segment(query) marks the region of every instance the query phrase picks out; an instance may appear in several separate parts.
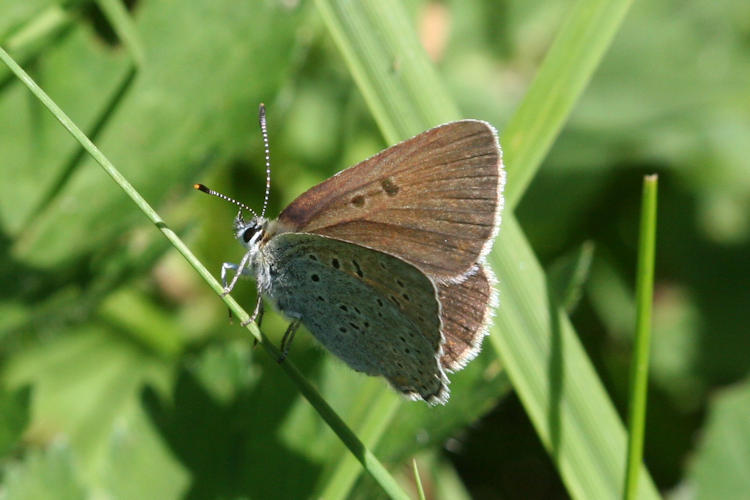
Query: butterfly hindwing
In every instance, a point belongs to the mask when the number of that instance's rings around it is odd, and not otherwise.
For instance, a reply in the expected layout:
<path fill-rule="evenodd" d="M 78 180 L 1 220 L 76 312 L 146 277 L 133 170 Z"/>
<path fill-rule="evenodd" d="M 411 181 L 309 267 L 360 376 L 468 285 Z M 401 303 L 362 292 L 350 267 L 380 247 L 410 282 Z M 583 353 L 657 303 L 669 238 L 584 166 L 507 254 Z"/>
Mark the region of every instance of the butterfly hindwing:
<path fill-rule="evenodd" d="M 318 235 L 303 233 L 282 233 L 271 238 L 261 252 L 270 265 L 270 288 L 267 292 L 285 314 L 299 319 L 322 344 L 354 369 L 372 375 L 382 375 L 399 391 L 415 399 L 421 398 L 433 403 L 448 400 L 447 381 L 439 361 L 441 352 L 440 314 L 436 288 L 432 281 L 413 265 L 390 255 L 349 243 Z"/>
<path fill-rule="evenodd" d="M 483 339 L 487 332 L 491 314 L 497 303 L 494 276 L 491 271 L 480 265 L 475 268 L 459 283 L 439 283 L 438 294 L 441 305 L 441 313 L 442 331 L 444 336 L 443 351 L 441 362 L 444 369 L 453 372 L 461 369 L 479 353 Z"/>

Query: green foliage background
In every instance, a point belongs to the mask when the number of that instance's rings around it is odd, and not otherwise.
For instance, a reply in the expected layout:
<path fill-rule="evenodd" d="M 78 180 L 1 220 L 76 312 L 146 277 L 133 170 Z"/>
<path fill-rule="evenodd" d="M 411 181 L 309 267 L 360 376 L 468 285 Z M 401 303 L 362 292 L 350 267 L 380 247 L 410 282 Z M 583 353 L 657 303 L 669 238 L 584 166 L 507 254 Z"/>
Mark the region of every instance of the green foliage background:
<path fill-rule="evenodd" d="M 228 323 L 224 306 L 106 176 L 4 66 L 0 68 L 0 498 L 83 498 L 101 494 L 119 498 L 285 498 L 383 495 L 364 475 L 350 492 L 342 472 L 348 452 L 269 357 L 252 347 L 237 324 Z M 664 2 L 636 3 L 515 213 L 556 290 L 563 290 L 577 332 L 621 415 L 626 410 L 640 183 L 643 173 L 659 172 L 661 178 L 654 328 L 645 463 L 665 496 L 737 498 L 749 489 L 750 338 L 744 315 L 750 305 L 750 50 L 750 7 L 740 0 Z M 264 186 L 262 151 L 255 115 L 259 101 L 268 107 L 273 166 L 272 215 L 311 185 L 387 146 L 314 4 L 276 1 L 127 2 L 135 31 L 116 21 L 116 2 L 30 0 L 0 3 L 0 42 L 90 137 L 212 270 L 243 253 L 229 231 L 234 209 L 191 191 L 198 181 L 259 207 Z M 437 498 L 561 497 L 564 487 L 489 348 L 465 372 L 453 376 L 451 404 L 435 409 L 404 401 L 381 415 L 377 411 L 384 383 L 354 373 L 299 334 L 290 357 L 356 431 L 378 419 L 389 425 L 373 450 L 411 492 L 410 457 L 417 455 L 427 493 Z M 408 3 L 412 24 L 420 31 L 444 85 L 465 116 L 489 120 L 501 130 L 518 106 L 571 5 L 567 2 L 457 1 Z M 277 344 L 286 321 L 269 312 L 262 328 Z M 243 283 L 233 295 L 248 308 L 254 302 L 253 286 Z M 394 73 L 409 58 L 393 60 Z"/>

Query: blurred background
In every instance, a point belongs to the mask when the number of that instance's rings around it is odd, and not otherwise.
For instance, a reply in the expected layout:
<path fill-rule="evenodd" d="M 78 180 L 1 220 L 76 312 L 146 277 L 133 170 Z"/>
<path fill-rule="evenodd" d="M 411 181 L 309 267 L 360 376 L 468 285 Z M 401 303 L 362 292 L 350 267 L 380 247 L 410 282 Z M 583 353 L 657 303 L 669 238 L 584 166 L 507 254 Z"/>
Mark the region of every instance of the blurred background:
<path fill-rule="evenodd" d="M 228 318 L 224 304 L 4 65 L 0 75 L 0 498 L 302 498 L 319 494 L 346 451 L 280 369 Z M 621 415 L 625 415 L 634 313 L 634 275 L 642 176 L 656 171 L 660 179 L 654 322 L 645 461 L 659 489 L 669 498 L 746 498 L 750 489 L 750 333 L 745 315 L 750 307 L 750 4 L 744 0 L 686 1 L 636 2 L 515 214 L 551 278 L 575 258 L 584 262 L 581 292 L 568 305 L 577 332 Z M 89 136 L 217 277 L 222 261 L 238 261 L 244 253 L 230 231 L 235 209 L 191 190 L 198 181 L 260 209 L 265 184 L 261 136 L 256 122 L 259 101 L 267 105 L 273 174 L 269 212 L 272 216 L 310 186 L 387 146 L 313 3 L 288 0 L 247 2 L 204 0 L 184 3 L 144 0 L 124 2 L 137 28 L 136 42 L 126 48 L 129 33 L 115 33 L 105 13 L 113 2 L 26 0 L 0 3 L 0 42 Z M 405 401 L 375 451 L 407 488 L 413 488 L 410 460 L 416 455 L 430 498 L 567 498 L 565 489 L 497 362 L 484 355 L 453 379 L 451 403 L 442 409 Z M 408 2 L 409 13 L 425 49 L 464 116 L 491 121 L 501 131 L 523 96 L 572 2 L 457 0 Z M 356 374 L 318 347 L 304 330 L 296 338 L 289 357 L 355 428 L 386 383 Z M 278 344 L 287 322 L 269 310 L 262 329 Z M 360 478 L 349 496 L 364 499 L 383 494 L 367 478 Z M 242 281 L 232 294 L 250 310 L 254 302 L 254 284 Z"/>

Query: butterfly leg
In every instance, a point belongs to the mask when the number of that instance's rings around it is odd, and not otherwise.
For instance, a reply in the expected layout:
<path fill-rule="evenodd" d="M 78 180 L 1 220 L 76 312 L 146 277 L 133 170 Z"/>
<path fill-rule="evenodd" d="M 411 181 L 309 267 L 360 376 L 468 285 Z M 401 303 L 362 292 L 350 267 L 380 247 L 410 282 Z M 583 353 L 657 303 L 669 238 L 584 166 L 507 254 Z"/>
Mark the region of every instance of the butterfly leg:
<path fill-rule="evenodd" d="M 247 320 L 242 322 L 241 326 L 245 327 L 246 326 L 257 319 L 257 325 L 260 329 L 261 325 L 264 312 L 264 308 L 261 294 L 259 289 L 256 305 L 254 310 L 251 316 Z M 258 339 L 256 337 L 253 342 L 253 347 L 256 347 L 258 343 Z"/>
<path fill-rule="evenodd" d="M 255 309 L 258 309 L 257 324 L 258 328 L 262 327 L 261 326 L 264 312 L 264 308 L 261 296 L 259 290 L 258 295 L 258 302 Z M 253 343 L 253 347 L 256 347 L 258 344 L 258 340 L 259 339 L 255 338 Z M 252 317 L 251 319 L 248 321 L 252 321 Z"/>
<path fill-rule="evenodd" d="M 277 361 L 280 363 L 284 361 L 287 357 L 290 346 L 293 339 L 296 331 L 301 323 L 301 318 L 295 318 L 289 325 L 282 339 L 281 344 L 281 353 L 280 357 Z"/>
<path fill-rule="evenodd" d="M 227 289 L 227 273 L 230 269 L 236 271 L 238 267 L 236 264 L 226 262 L 222 264 L 221 273 L 221 280 L 224 291 Z"/>
<path fill-rule="evenodd" d="M 251 316 L 247 320 L 242 322 L 240 326 L 246 326 L 250 323 L 257 320 L 257 324 L 259 328 L 260 328 L 264 312 L 264 308 L 261 293 L 259 289 L 256 304 L 253 312 Z"/>
<path fill-rule="evenodd" d="M 232 263 L 228 263 L 223 263 L 221 270 L 221 278 L 223 289 L 222 297 L 228 294 L 232 289 L 238 278 L 239 274 L 249 275 L 252 273 L 246 268 L 240 272 L 239 270 L 242 263 L 239 265 Z M 236 272 L 234 279 L 232 280 L 231 287 L 227 285 L 227 271 L 232 270 Z M 232 313 L 230 309 L 228 309 L 228 316 L 231 323 L 232 320 Z M 245 327 L 247 323 L 241 325 Z"/>
<path fill-rule="evenodd" d="M 258 303 L 256 307 L 258 310 L 256 323 L 260 329 L 261 326 L 264 313 L 264 306 L 261 298 L 259 294 Z"/>
<path fill-rule="evenodd" d="M 247 267 L 250 257 L 250 252 L 247 252 L 243 257 L 239 264 L 225 263 L 222 265 L 221 276 L 223 288 L 222 296 L 225 296 L 230 293 L 241 275 L 251 275 L 250 271 Z M 227 283 L 227 270 L 234 270 L 235 274 L 230 283 Z"/>

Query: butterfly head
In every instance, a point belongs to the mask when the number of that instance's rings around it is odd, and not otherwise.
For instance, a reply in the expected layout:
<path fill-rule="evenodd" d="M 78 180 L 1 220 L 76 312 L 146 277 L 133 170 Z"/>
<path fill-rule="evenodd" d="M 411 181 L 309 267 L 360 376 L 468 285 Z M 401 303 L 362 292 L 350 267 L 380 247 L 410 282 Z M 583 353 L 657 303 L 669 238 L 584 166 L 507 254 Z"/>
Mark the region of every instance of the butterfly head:
<path fill-rule="evenodd" d="M 235 218 L 233 228 L 235 236 L 240 242 L 244 246 L 249 250 L 257 250 L 264 237 L 268 220 L 263 217 L 258 216 L 254 216 L 247 222 L 242 216 L 241 210 Z"/>

